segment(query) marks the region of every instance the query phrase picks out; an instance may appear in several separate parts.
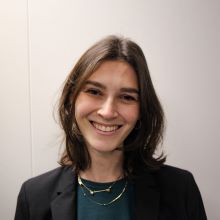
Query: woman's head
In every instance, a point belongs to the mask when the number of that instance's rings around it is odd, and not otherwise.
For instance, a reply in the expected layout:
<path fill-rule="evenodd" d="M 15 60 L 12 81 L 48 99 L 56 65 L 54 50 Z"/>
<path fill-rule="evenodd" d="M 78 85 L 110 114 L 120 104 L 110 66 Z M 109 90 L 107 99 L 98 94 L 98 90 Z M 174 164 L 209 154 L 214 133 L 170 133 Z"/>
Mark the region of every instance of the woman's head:
<path fill-rule="evenodd" d="M 122 159 L 123 155 L 123 145 L 126 138 L 134 128 L 139 118 L 139 98 L 138 83 L 136 74 L 132 67 L 126 62 L 116 60 L 118 61 L 103 61 L 84 83 L 75 101 L 75 115 L 76 123 L 78 127 L 91 157 L 98 152 L 101 156 L 111 156 L 115 160 Z"/>
<path fill-rule="evenodd" d="M 110 66 L 114 67 L 116 63 L 123 64 L 126 66 L 130 67 L 130 72 L 133 71 L 136 77 L 138 98 L 138 116 L 133 127 L 129 131 L 123 142 L 124 164 L 126 170 L 132 170 L 141 164 L 145 164 L 151 167 L 155 168 L 159 165 L 164 162 L 164 158 L 154 158 L 153 156 L 156 148 L 162 137 L 164 123 L 163 118 L 163 112 L 159 101 L 156 95 L 150 76 L 145 57 L 141 49 L 137 44 L 130 40 L 122 37 L 112 36 L 108 36 L 95 44 L 84 53 L 75 66 L 69 75 L 66 81 L 60 101 L 59 111 L 60 119 L 65 135 L 66 148 L 63 156 L 61 159 L 61 164 L 65 165 L 70 163 L 78 169 L 84 170 L 89 167 L 91 162 L 83 133 L 79 128 L 75 112 L 76 110 L 76 102 L 80 93 L 90 78 L 104 66 Z"/>

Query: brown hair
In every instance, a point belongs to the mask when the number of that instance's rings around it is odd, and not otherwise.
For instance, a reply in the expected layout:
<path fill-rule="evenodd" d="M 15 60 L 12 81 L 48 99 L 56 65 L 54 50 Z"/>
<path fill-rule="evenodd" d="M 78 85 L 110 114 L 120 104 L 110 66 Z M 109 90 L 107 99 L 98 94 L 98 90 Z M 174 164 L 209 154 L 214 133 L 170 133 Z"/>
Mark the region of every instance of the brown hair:
<path fill-rule="evenodd" d="M 155 151 L 158 145 L 162 141 L 164 126 L 164 116 L 162 108 L 154 89 L 150 76 L 146 60 L 141 48 L 134 42 L 126 38 L 115 36 L 108 36 L 95 44 L 84 53 L 68 76 L 63 89 L 59 105 L 59 111 L 60 121 L 65 134 L 65 149 L 60 162 L 61 165 L 71 165 L 78 170 L 84 170 L 90 166 L 91 160 L 82 136 L 76 122 L 75 115 L 75 101 L 85 81 L 96 69 L 103 61 L 110 60 L 121 60 L 130 64 L 134 69 L 137 75 L 139 87 L 140 107 L 140 118 L 136 126 L 126 139 L 123 146 L 124 156 L 124 169 L 129 173 L 135 173 L 135 170 L 143 166 L 155 169 L 157 168 L 165 162 L 165 158 L 162 153 L 159 157 L 155 157 Z"/>

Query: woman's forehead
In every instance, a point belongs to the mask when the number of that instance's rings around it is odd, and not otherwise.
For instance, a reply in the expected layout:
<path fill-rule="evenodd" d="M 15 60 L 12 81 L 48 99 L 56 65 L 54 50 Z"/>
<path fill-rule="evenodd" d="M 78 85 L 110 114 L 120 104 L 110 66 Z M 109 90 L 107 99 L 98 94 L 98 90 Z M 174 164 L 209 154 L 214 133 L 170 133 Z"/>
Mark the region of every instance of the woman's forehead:
<path fill-rule="evenodd" d="M 125 85 L 123 84 L 128 84 L 129 86 L 138 87 L 137 78 L 136 72 L 134 70 L 131 65 L 126 62 L 117 60 L 115 61 L 105 61 L 99 65 L 99 66 L 87 79 L 87 81 L 96 81 L 100 83 L 107 83 L 107 84 L 111 83 Z"/>

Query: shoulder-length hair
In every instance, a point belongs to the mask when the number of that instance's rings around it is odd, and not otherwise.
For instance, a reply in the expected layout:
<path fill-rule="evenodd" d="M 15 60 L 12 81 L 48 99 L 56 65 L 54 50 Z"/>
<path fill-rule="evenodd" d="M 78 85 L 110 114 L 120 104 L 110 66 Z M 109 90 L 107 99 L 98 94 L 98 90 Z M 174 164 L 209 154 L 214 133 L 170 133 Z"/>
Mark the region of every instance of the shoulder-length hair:
<path fill-rule="evenodd" d="M 157 147 L 162 140 L 164 127 L 164 116 L 162 108 L 154 89 L 144 54 L 141 48 L 134 42 L 126 38 L 115 36 L 109 36 L 99 41 L 91 47 L 83 54 L 70 73 L 65 83 L 60 100 L 59 107 L 59 114 L 61 125 L 64 131 L 65 137 L 65 149 L 59 163 L 63 166 L 70 165 L 78 171 L 87 169 L 91 164 L 91 159 L 77 124 L 75 116 L 75 101 L 84 83 L 88 78 L 97 68 L 102 62 L 110 60 L 120 60 L 126 62 L 132 66 L 136 73 L 139 87 L 140 117 L 136 126 L 124 141 L 123 149 L 124 155 L 124 169 L 127 173 L 134 174 L 136 170 L 144 166 L 149 168 L 156 169 L 166 161 L 163 153 L 156 157 L 155 152 Z"/>

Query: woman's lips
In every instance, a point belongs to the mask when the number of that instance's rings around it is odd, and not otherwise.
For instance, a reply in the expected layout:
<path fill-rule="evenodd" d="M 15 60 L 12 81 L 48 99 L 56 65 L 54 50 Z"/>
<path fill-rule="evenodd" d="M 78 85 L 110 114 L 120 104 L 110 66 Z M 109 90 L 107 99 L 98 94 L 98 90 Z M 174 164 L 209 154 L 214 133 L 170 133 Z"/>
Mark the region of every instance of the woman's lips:
<path fill-rule="evenodd" d="M 90 121 L 93 126 L 98 130 L 104 132 L 113 132 L 117 130 L 122 126 L 120 125 L 106 125 L 102 124 L 92 121 Z"/>

